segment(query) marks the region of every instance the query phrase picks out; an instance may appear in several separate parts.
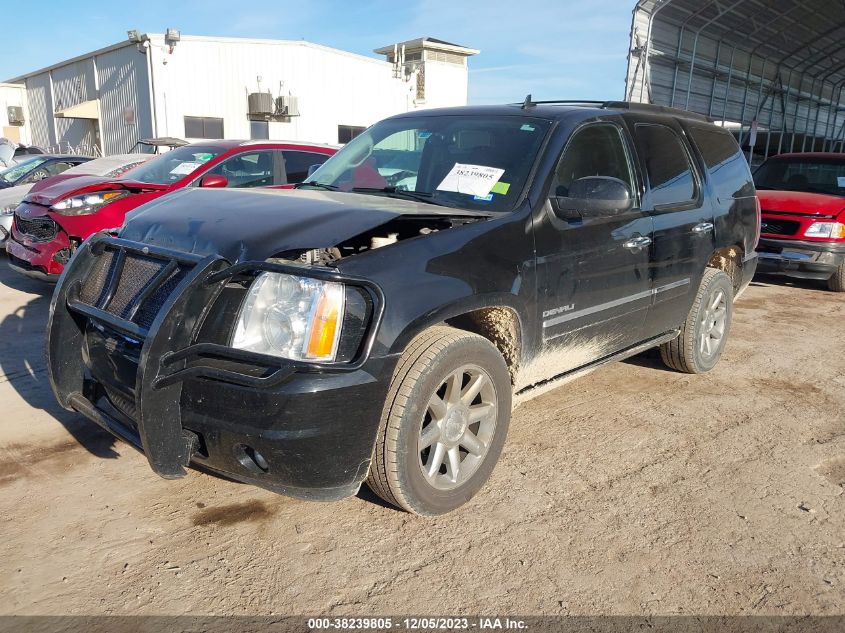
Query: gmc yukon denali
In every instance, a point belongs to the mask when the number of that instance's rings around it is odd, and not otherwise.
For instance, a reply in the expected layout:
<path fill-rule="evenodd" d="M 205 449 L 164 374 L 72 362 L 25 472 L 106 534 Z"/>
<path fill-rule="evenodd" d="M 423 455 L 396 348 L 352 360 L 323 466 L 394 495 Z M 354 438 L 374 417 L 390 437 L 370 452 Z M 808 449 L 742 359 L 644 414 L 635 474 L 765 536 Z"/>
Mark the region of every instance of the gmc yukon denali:
<path fill-rule="evenodd" d="M 485 484 L 502 450 L 514 404 L 602 365 L 659 346 L 665 364 L 678 371 L 701 374 L 716 366 L 728 339 L 735 295 L 746 287 L 755 271 L 759 218 L 752 176 L 732 136 L 701 117 L 681 111 L 622 103 L 533 103 L 411 112 L 383 120 L 359 135 L 291 192 L 188 188 L 134 210 L 117 235 L 96 234 L 81 245 L 60 279 L 52 300 L 47 342 L 49 376 L 60 405 L 84 415 L 144 452 L 154 472 L 166 478 L 182 477 L 190 464 L 297 498 L 332 500 L 355 494 L 364 482 L 387 502 L 419 515 L 439 515 L 466 503 Z"/>

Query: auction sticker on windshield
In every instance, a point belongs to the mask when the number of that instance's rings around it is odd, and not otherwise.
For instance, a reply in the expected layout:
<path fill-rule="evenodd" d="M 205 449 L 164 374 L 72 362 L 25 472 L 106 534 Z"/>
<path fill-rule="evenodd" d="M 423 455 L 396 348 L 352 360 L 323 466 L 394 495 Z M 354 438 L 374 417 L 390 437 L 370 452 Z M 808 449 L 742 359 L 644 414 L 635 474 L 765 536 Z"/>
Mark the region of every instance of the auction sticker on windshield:
<path fill-rule="evenodd" d="M 504 169 L 485 166 L 456 163 L 436 189 L 442 191 L 455 192 L 484 198 L 488 195 L 504 173 Z"/>
<path fill-rule="evenodd" d="M 203 164 L 200 162 L 187 161 L 179 164 L 175 168 L 170 171 L 170 174 L 181 175 L 186 175 L 191 173 L 197 168 Z"/>

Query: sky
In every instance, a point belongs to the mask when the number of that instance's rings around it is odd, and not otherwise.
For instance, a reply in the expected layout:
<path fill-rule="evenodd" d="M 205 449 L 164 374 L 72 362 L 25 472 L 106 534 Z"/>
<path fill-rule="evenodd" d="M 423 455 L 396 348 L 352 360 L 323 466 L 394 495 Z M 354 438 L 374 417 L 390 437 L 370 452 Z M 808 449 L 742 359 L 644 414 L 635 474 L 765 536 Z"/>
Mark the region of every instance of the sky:
<path fill-rule="evenodd" d="M 425 35 L 481 50 L 480 54 L 469 61 L 469 103 L 478 104 L 522 101 L 528 92 L 536 99 L 623 99 L 630 26 L 634 0 L 534 0 L 526 3 L 513 0 L 299 0 L 293 3 L 286 0 L 138 0 L 116 3 L 86 0 L 45 0 L 16 3 L 14 10 L 1 12 L 3 50 L 0 54 L 0 82 L 126 39 L 127 29 L 161 34 L 169 27 L 180 29 L 181 34 L 304 40 L 373 57 L 372 49 Z"/>

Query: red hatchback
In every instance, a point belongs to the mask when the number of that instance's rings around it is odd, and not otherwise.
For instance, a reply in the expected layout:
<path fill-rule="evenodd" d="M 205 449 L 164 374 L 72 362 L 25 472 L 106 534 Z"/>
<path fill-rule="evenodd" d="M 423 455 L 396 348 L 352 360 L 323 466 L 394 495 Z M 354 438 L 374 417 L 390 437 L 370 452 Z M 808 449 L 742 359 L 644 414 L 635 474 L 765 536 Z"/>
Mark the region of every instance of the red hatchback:
<path fill-rule="evenodd" d="M 116 179 L 84 176 L 45 185 L 27 195 L 16 210 L 11 236 L 7 243 L 10 267 L 25 275 L 55 282 L 79 244 L 91 234 L 120 227 L 127 213 L 145 203 L 178 189 L 189 187 L 290 187 L 306 178 L 311 167 L 325 162 L 337 150 L 329 146 L 304 143 L 214 140 L 183 146 L 152 159 Z"/>
<path fill-rule="evenodd" d="M 759 258 L 758 272 L 776 273 L 796 278 L 827 280 L 829 289 L 845 293 L 845 155 L 832 153 L 804 153 L 800 154 L 784 154 L 770 158 L 755 172 L 754 178 L 761 207 L 761 238 L 757 249 Z"/>

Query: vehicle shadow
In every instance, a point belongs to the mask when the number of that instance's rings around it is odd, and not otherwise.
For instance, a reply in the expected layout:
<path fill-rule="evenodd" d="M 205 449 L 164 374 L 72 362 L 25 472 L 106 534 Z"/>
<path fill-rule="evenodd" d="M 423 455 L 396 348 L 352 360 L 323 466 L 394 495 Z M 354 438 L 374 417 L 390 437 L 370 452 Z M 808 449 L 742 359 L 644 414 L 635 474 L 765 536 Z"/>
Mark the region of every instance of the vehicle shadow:
<path fill-rule="evenodd" d="M 60 423 L 80 445 L 97 457 L 113 459 L 119 456 L 113 448 L 115 440 L 111 435 L 80 415 L 63 409 L 57 403 L 50 388 L 44 355 L 44 339 L 53 287 L 45 283 L 23 277 L 11 270 L 7 265 L 6 258 L 3 254 L 0 258 L 0 292 L 8 293 L 7 288 L 17 291 L 23 305 L 15 306 L 10 304 L 8 297 L 3 297 L 4 310 L 0 319 L 0 381 L 7 381 L 24 402 L 34 409 L 47 413 Z M 7 407 L 3 416 L 10 415 Z"/>
<path fill-rule="evenodd" d="M 829 292 L 826 281 L 810 279 L 801 279 L 788 277 L 781 275 L 761 273 L 757 273 L 754 277 L 750 285 L 752 287 L 768 287 L 772 286 L 791 287 L 810 290 L 815 290 Z"/>

